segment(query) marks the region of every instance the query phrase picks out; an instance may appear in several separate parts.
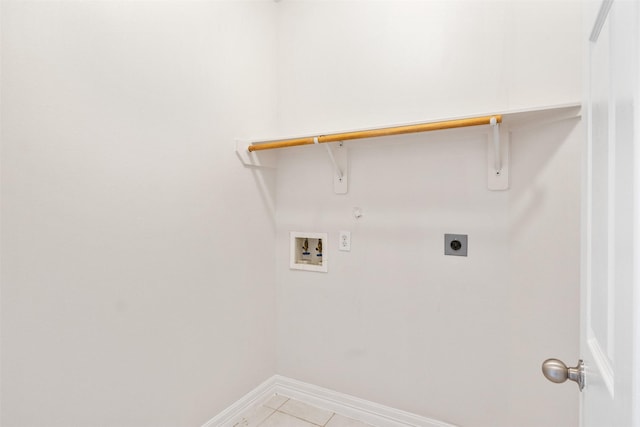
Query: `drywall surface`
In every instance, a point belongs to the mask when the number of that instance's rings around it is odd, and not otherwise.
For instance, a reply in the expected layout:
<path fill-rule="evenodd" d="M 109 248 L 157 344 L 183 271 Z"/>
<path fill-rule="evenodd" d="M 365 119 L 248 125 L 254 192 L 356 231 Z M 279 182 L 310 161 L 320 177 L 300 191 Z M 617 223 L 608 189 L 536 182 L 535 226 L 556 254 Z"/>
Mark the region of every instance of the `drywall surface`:
<path fill-rule="evenodd" d="M 247 126 L 259 133 L 272 132 L 275 122 L 275 4 L 271 2 L 2 2 L 2 425 L 8 427 L 61 426 L 199 426 L 275 372 L 275 274 L 273 205 L 263 189 L 273 189 L 273 174 L 255 175 L 241 167 L 232 148 L 233 141 Z"/>
<path fill-rule="evenodd" d="M 511 190 L 503 193 L 486 190 L 486 134 L 469 129 L 344 143 L 349 151 L 349 193 L 333 195 L 331 166 L 323 147 L 300 147 L 280 152 L 277 186 L 278 214 L 278 373 L 460 426 L 503 427 L 577 426 L 578 390 L 570 384 L 563 387 L 545 381 L 539 367 L 546 357 L 578 358 L 580 122 L 576 119 L 541 127 L 534 124 L 512 132 Z M 482 2 L 294 2 L 280 2 L 279 125 L 282 134 L 317 133 L 578 101 L 581 93 L 580 4 L 565 2 Z M 288 231 L 328 232 L 328 273 L 312 273 L 288 269 Z M 469 257 L 444 257 L 444 233 L 469 234 Z M 338 231 L 351 230 L 351 252 L 337 251 Z M 361 208 L 362 218 L 353 218 L 353 207 Z"/>
<path fill-rule="evenodd" d="M 509 195 L 509 253 L 508 324 L 510 376 L 507 408 L 512 425 L 533 426 L 557 425 L 562 426 L 578 426 L 578 386 L 569 382 L 560 386 L 551 383 L 542 376 L 540 366 L 542 361 L 551 357 L 559 358 L 574 367 L 580 357 L 579 349 L 580 219 L 580 180 L 581 150 L 584 139 L 582 124 L 576 118 L 532 129 L 514 130 L 512 137 L 512 177 Z"/>
<path fill-rule="evenodd" d="M 580 42 L 581 4 L 571 1 L 331 1 L 303 1 L 287 0 L 279 4 L 279 123 L 283 133 L 300 133 L 349 129 L 428 120 L 579 101 L 581 94 L 581 46 Z"/>

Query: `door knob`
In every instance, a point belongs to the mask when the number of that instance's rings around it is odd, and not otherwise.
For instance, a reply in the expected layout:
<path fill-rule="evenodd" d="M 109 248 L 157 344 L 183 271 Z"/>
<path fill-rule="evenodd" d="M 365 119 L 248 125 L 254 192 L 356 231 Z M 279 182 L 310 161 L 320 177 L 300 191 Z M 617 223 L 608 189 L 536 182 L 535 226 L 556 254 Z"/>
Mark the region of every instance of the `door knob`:
<path fill-rule="evenodd" d="M 542 365 L 542 372 L 547 379 L 555 383 L 563 383 L 568 379 L 577 383 L 578 387 L 582 391 L 585 383 L 584 372 L 584 364 L 582 360 L 579 360 L 577 367 L 567 367 L 565 363 L 560 360 L 551 358 L 544 361 Z"/>

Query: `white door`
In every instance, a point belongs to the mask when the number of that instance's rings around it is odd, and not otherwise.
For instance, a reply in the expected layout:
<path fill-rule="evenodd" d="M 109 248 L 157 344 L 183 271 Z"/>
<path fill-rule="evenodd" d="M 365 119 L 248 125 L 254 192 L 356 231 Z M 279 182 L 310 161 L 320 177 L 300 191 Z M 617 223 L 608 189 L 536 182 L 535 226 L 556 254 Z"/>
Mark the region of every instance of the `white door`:
<path fill-rule="evenodd" d="M 585 108 L 587 131 L 587 154 L 585 160 L 585 181 L 583 210 L 582 295 L 581 355 L 584 360 L 586 385 L 581 396 L 581 427 L 639 427 L 638 360 L 640 306 L 638 277 L 640 224 L 640 139 L 640 70 L 638 66 L 640 45 L 640 2 L 631 0 L 606 0 L 600 4 L 596 4 L 593 12 L 585 15 L 593 25 L 588 45 Z"/>

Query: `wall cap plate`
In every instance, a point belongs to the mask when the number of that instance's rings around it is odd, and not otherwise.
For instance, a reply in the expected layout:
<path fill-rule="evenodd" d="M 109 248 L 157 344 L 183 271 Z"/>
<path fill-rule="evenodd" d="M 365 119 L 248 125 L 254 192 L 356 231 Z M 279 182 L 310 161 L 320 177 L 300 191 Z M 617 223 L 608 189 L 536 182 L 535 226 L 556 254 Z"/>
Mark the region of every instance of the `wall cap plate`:
<path fill-rule="evenodd" d="M 468 247 L 468 235 L 464 234 L 445 234 L 444 239 L 444 255 L 461 256 L 467 257 Z"/>

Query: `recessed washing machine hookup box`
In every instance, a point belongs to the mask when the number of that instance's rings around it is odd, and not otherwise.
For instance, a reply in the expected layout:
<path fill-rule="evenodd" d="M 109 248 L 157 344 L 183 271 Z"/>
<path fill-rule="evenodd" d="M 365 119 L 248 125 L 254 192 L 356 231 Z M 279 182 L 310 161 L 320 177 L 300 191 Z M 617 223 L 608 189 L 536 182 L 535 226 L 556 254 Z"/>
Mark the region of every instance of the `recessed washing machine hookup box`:
<path fill-rule="evenodd" d="M 322 272 L 327 272 L 327 252 L 328 246 L 327 237 L 327 233 L 307 232 L 290 232 L 290 268 L 302 270 Z"/>

